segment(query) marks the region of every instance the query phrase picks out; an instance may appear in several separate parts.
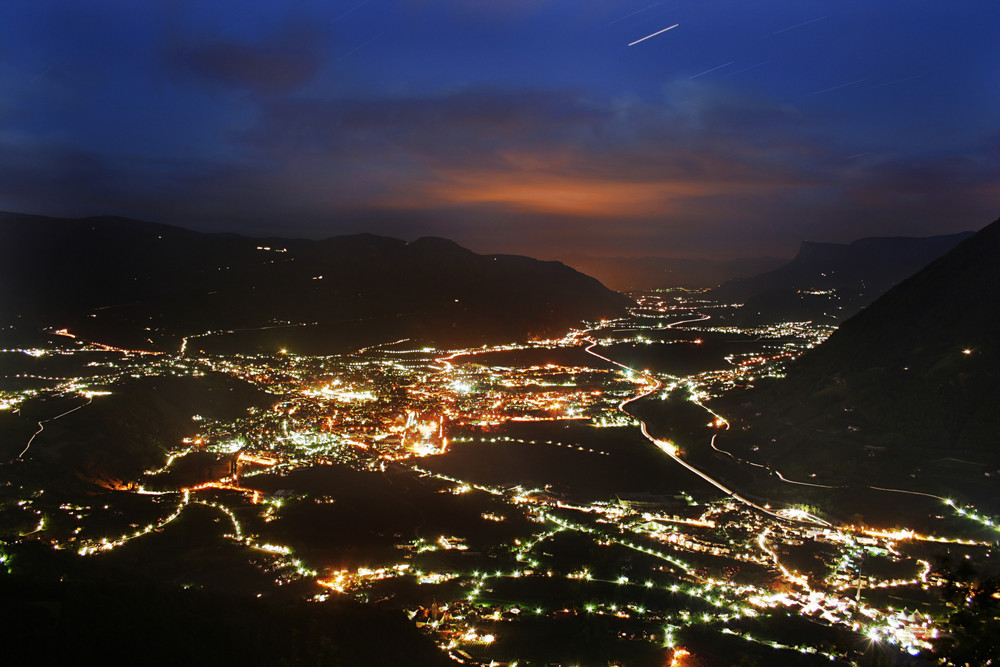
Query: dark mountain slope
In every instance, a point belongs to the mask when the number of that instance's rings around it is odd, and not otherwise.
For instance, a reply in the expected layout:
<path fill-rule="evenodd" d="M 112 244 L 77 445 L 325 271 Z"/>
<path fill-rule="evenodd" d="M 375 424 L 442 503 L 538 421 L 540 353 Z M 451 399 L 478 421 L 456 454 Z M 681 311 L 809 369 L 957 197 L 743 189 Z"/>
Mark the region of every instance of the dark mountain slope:
<path fill-rule="evenodd" d="M 795 260 L 772 271 L 749 278 L 728 281 L 712 292 L 713 297 L 724 301 L 745 303 L 741 313 L 749 323 L 805 319 L 839 321 L 849 317 L 872 302 L 893 286 L 947 252 L 973 233 L 964 233 L 924 238 L 866 238 L 847 244 L 803 242 Z"/>
<path fill-rule="evenodd" d="M 958 245 L 954 250 L 903 282 L 840 327 L 822 346 L 804 356 L 783 381 L 731 400 L 745 403 L 729 409 L 743 416 L 740 427 L 749 427 L 748 435 L 734 436 L 747 454 L 757 445 L 757 455 L 792 475 L 816 474 L 821 479 L 855 482 L 890 482 L 947 492 L 960 488 L 996 485 L 1000 461 L 1000 319 L 1000 219 Z"/>
<path fill-rule="evenodd" d="M 167 450 L 180 444 L 183 437 L 196 435 L 199 427 L 191 418 L 197 414 L 210 419 L 231 419 L 244 415 L 250 407 L 270 407 L 274 397 L 228 375 L 209 373 L 200 377 L 168 375 L 125 380 L 108 396 L 95 396 L 89 403 L 80 398 L 47 397 L 29 400 L 16 412 L 0 411 L 0 456 L 6 461 L 17 457 L 38 427 L 38 421 L 50 420 L 31 442 L 30 451 L 18 468 L 7 468 L 7 479 L 53 487 L 65 492 L 92 491 L 102 488 L 119 488 L 146 469 L 162 466 Z M 52 418 L 78 405 L 83 407 L 58 419 Z"/>
<path fill-rule="evenodd" d="M 27 325 L 61 326 L 133 345 L 175 347 L 182 336 L 211 330 L 261 327 L 286 323 L 316 323 L 307 334 L 314 348 L 332 347 L 347 338 L 384 340 L 386 336 L 404 335 L 448 343 L 467 343 L 554 333 L 582 319 L 595 319 L 622 314 L 627 299 L 590 278 L 560 263 L 506 255 L 478 255 L 444 239 L 425 238 L 412 242 L 366 234 L 339 237 L 318 241 L 298 239 L 257 239 L 227 234 L 204 234 L 169 226 L 117 218 L 70 220 L 8 214 L 0 216 L 0 319 Z"/>

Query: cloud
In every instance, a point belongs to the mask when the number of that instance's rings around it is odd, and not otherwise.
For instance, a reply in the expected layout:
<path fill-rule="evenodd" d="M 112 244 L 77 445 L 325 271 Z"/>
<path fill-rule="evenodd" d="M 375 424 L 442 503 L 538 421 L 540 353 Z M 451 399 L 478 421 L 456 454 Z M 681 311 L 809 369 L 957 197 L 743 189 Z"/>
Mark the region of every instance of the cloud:
<path fill-rule="evenodd" d="M 719 188 L 786 187 L 803 181 L 802 153 L 816 150 L 805 141 L 766 142 L 767 136 L 790 131 L 787 111 L 736 105 L 675 106 L 634 101 L 599 104 L 573 92 L 550 93 L 467 90 L 454 95 L 341 103 L 316 100 L 281 100 L 266 106 L 259 123 L 243 140 L 267 160 L 284 163 L 291 168 L 345 178 L 356 183 L 355 196 L 378 186 L 378 199 L 367 203 L 374 207 L 438 208 L 447 205 L 481 204 L 514 210 L 585 215 L 648 215 L 665 212 L 677 197 L 708 196 Z"/>
<path fill-rule="evenodd" d="M 320 69 L 320 60 L 311 49 L 293 43 L 251 44 L 219 40 L 208 43 L 173 43 L 168 45 L 165 51 L 165 59 L 169 69 L 178 74 L 189 76 L 211 86 L 219 85 L 225 88 L 239 90 L 249 90 L 259 93 L 280 93 L 296 89 L 311 80 Z"/>
<path fill-rule="evenodd" d="M 344 101 L 315 99 L 288 99 L 266 104 L 259 123 L 244 139 L 263 151 L 286 155 L 303 152 L 315 153 L 356 149 L 370 150 L 388 146 L 419 153 L 427 158 L 452 160 L 471 153 L 479 158 L 488 152 L 498 156 L 501 149 L 537 142 L 552 147 L 579 139 L 579 133 L 600 122 L 601 110 L 589 108 L 573 95 L 563 93 L 523 92 L 469 89 L 451 94 L 428 96 Z"/>
<path fill-rule="evenodd" d="M 876 233 L 940 233 L 943 226 L 961 230 L 991 217 L 988 193 L 995 191 L 1000 175 L 983 146 L 970 149 L 970 155 L 928 154 L 915 163 L 904 154 L 846 160 L 851 153 L 804 122 L 797 110 L 702 83 L 684 81 L 665 86 L 663 99 L 596 101 L 574 91 L 541 92 L 469 89 L 446 95 L 349 101 L 284 99 L 265 105 L 257 125 L 240 139 L 265 162 L 283 166 L 276 178 L 304 210 L 324 210 L 332 220 L 363 221 L 374 229 L 433 229 L 484 250 L 524 251 L 529 247 L 586 251 L 588 243 L 612 254 L 723 255 L 792 253 L 802 239 L 847 241 Z M 486 238 L 500 245 L 483 247 Z"/>
<path fill-rule="evenodd" d="M 1000 182 L 999 141 L 957 152 L 919 157 L 874 154 L 847 160 L 854 152 L 812 132 L 790 108 L 691 82 L 666 87 L 662 99 L 597 101 L 575 91 L 538 92 L 472 88 L 447 94 L 345 101 L 282 94 L 253 96 L 257 111 L 250 128 L 230 131 L 220 148 L 181 160 L 107 152 L 99 154 L 42 144 L 27 144 L 0 134 L 0 205 L 17 210 L 58 214 L 113 213 L 210 229 L 249 233 L 322 236 L 367 231 L 411 238 L 427 234 L 446 235 L 481 252 L 513 252 L 556 258 L 570 253 L 723 257 L 792 253 L 802 239 L 841 241 L 885 233 L 939 233 L 980 226 L 996 217 L 996 195 Z"/>

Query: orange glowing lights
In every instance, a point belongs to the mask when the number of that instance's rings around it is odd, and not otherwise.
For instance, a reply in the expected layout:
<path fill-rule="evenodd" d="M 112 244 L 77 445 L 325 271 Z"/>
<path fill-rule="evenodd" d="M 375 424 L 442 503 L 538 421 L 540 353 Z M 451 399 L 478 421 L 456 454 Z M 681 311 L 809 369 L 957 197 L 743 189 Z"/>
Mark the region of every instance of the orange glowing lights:
<path fill-rule="evenodd" d="M 234 491 L 248 495 L 253 504 L 258 504 L 260 497 L 260 491 L 244 487 L 224 481 L 217 482 L 206 482 L 193 486 L 180 489 L 185 492 L 194 492 L 206 489 L 212 489 L 229 490 Z"/>
<path fill-rule="evenodd" d="M 691 656 L 690 652 L 683 648 L 677 648 L 672 652 L 671 660 L 668 664 L 668 667 L 683 667 L 685 657 Z"/>
<path fill-rule="evenodd" d="M 245 452 L 241 452 L 238 457 L 239 462 L 253 463 L 269 467 L 276 465 L 281 462 L 278 458 L 256 454 L 253 454 Z"/>

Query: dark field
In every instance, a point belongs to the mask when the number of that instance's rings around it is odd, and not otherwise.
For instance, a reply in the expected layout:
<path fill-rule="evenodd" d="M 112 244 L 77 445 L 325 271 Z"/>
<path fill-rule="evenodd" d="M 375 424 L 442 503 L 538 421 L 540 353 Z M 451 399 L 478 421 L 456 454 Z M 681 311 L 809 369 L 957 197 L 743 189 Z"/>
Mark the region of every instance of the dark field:
<path fill-rule="evenodd" d="M 596 428 L 576 422 L 507 424 L 488 431 L 467 434 L 479 440 L 497 438 L 496 442 L 453 443 L 445 455 L 424 459 L 420 465 L 436 472 L 479 483 L 509 487 L 519 485 L 526 488 L 549 488 L 576 500 L 584 501 L 612 498 L 615 494 L 646 491 L 674 494 L 684 491 L 696 494 L 717 495 L 714 488 L 674 463 L 633 428 Z M 572 445 L 610 454 L 605 456 L 555 444 L 546 441 Z M 534 441 L 536 445 L 500 441 L 504 436 Z"/>
<path fill-rule="evenodd" d="M 699 333 L 693 340 L 661 341 L 651 340 L 647 343 L 622 343 L 595 348 L 595 351 L 612 358 L 627 366 L 640 370 L 647 370 L 659 375 L 687 376 L 707 371 L 730 368 L 731 364 L 725 360 L 728 355 L 755 353 L 760 350 L 761 343 L 750 339 L 721 334 Z M 701 343 L 693 342 L 700 339 Z"/>
<path fill-rule="evenodd" d="M 536 529 L 517 510 L 484 492 L 474 491 L 458 495 L 449 492 L 452 484 L 398 470 L 387 474 L 356 471 L 343 466 L 320 466 L 296 471 L 286 476 L 257 476 L 244 483 L 267 493 L 288 490 L 295 495 L 284 501 L 278 519 L 262 526 L 261 540 L 291 545 L 312 563 L 334 568 L 380 565 L 398 561 L 400 553 L 396 545 L 422 540 L 433 544 L 441 535 L 463 539 L 469 551 L 482 551 L 498 543 L 528 534 Z M 503 522 L 490 521 L 481 517 L 485 512 L 506 518 Z"/>

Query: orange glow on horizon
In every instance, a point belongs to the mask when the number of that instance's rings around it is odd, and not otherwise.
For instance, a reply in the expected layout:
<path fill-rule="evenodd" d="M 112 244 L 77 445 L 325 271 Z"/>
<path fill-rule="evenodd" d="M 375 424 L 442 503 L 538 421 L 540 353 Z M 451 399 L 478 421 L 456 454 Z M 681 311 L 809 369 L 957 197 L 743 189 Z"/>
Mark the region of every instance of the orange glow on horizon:
<path fill-rule="evenodd" d="M 541 172 L 517 172 L 479 172 L 442 174 L 443 182 L 425 190 L 431 197 L 450 204 L 501 204 L 520 211 L 556 214 L 568 214 L 591 217 L 614 215 L 647 215 L 663 212 L 673 199 L 705 195 L 709 192 L 704 184 L 685 182 L 629 182 L 605 178 L 577 177 Z"/>

